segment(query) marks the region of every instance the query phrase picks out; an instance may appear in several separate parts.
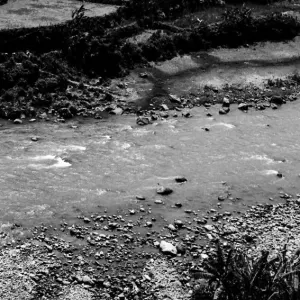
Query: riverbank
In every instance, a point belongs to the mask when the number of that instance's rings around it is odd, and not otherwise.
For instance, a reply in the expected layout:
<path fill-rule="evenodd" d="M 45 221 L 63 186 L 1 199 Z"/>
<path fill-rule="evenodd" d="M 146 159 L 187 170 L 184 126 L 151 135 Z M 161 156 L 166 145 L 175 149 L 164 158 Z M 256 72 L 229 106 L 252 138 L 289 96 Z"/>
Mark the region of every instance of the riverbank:
<path fill-rule="evenodd" d="M 135 114 L 138 115 L 137 122 L 140 125 L 146 125 L 155 121 L 178 116 L 191 117 L 189 110 L 196 106 L 203 106 L 208 108 L 216 104 L 222 104 L 226 109 L 220 109 L 219 114 L 225 114 L 229 112 L 230 104 L 238 104 L 239 109 L 245 112 L 249 109 L 262 110 L 269 108 L 276 109 L 282 105 L 289 102 L 296 101 L 299 97 L 300 88 L 299 85 L 300 80 L 298 75 L 296 74 L 283 79 L 270 79 L 261 87 L 250 85 L 241 87 L 236 85 L 223 87 L 207 86 L 196 92 L 189 93 L 179 96 L 171 92 L 153 87 L 146 97 L 141 98 L 136 92 L 132 93 L 132 88 L 127 86 L 126 81 L 113 81 L 111 85 L 107 87 L 100 86 L 94 81 L 87 83 L 81 83 L 74 81 L 69 81 L 69 85 L 65 93 L 59 93 L 52 97 L 45 99 L 33 96 L 31 102 L 27 103 L 26 107 L 19 108 L 13 107 L 7 102 L 2 102 L 1 109 L 1 117 L 8 120 L 18 125 L 29 122 L 40 121 L 65 122 L 75 117 L 93 118 L 98 119 L 106 118 L 110 115 Z M 9 93 L 5 93 L 5 97 L 10 97 Z M 140 76 L 144 76 L 143 72 Z M 139 90 L 138 93 L 143 94 Z"/>
<path fill-rule="evenodd" d="M 196 211 L 186 211 L 187 217 L 170 224 L 161 220 L 156 220 L 149 207 L 142 205 L 143 199 L 139 200 L 139 204 L 128 211 L 119 211 L 113 214 L 106 210 L 96 210 L 93 215 L 80 216 L 78 221 L 70 223 L 64 222 L 55 227 L 49 226 L 36 226 L 31 232 L 31 236 L 21 242 L 9 242 L 1 251 L 1 271 L 0 275 L 1 299 L 79 299 L 83 300 L 94 299 L 190 299 L 200 276 L 203 262 L 216 256 L 216 240 L 220 240 L 225 248 L 233 245 L 247 249 L 249 257 L 258 257 L 262 250 L 268 250 L 274 255 L 282 250 L 284 245 L 287 245 L 287 255 L 291 256 L 300 246 L 300 241 L 296 238 L 299 233 L 299 198 L 281 193 L 284 203 L 274 205 L 267 199 L 268 204 L 254 206 L 244 214 L 219 213 L 212 208 L 202 220 Z M 185 209 L 178 204 L 177 209 Z M 2 243 L 6 236 L 2 234 Z M 21 229 L 16 225 L 14 230 Z"/>
<path fill-rule="evenodd" d="M 277 41 L 295 38 L 299 31 L 299 24 L 297 17 L 280 12 L 274 14 L 258 15 L 254 14 L 247 8 L 236 7 L 226 10 L 222 20 L 214 23 L 200 22 L 197 26 L 190 24 L 191 28 L 184 24 L 174 32 L 174 26 L 168 22 L 175 19 L 173 15 L 166 16 L 164 21 L 155 19 L 150 22 L 144 14 L 141 20 L 136 18 L 137 6 L 130 12 L 134 2 L 120 8 L 115 12 L 102 17 L 87 18 L 83 7 L 74 12 L 72 20 L 62 24 L 33 28 L 8 29 L 0 31 L 0 80 L 1 86 L 0 117 L 14 120 L 22 117 L 33 118 L 39 113 L 43 115 L 49 111 L 59 116 L 58 119 L 66 119 L 79 115 L 100 117 L 97 111 L 103 110 L 119 114 L 125 110 L 136 113 L 139 109 L 134 105 L 127 105 L 123 96 L 131 93 L 126 91 L 126 83 L 118 80 L 134 69 L 145 66 L 188 53 L 220 47 L 235 47 L 267 40 Z M 115 95 L 111 92 L 110 83 L 111 79 L 116 79 Z M 151 34 L 145 38 L 137 38 L 146 32 Z M 182 105 L 182 101 L 173 99 L 176 105 Z M 148 100 L 147 105 L 143 105 L 142 110 L 151 104 Z M 148 77 L 143 72 L 140 77 Z"/>

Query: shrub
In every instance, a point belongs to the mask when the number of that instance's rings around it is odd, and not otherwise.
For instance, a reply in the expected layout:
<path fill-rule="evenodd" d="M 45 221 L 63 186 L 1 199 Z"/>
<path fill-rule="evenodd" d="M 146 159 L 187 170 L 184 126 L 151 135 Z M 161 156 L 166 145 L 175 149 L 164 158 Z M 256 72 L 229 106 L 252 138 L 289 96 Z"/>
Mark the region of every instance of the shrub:
<path fill-rule="evenodd" d="M 213 296 L 211 299 L 217 300 L 221 299 L 232 300 L 288 300 L 299 299 L 300 293 L 299 281 L 300 271 L 300 261 L 299 252 L 289 259 L 286 255 L 286 247 L 283 248 L 282 252 L 275 257 L 271 259 L 268 251 L 263 251 L 261 255 L 258 259 L 254 259 L 248 256 L 244 251 L 232 247 L 226 254 L 219 244 L 221 243 L 217 243 L 217 249 L 215 257 L 204 264 L 204 270 L 201 275 L 207 280 L 213 292 Z M 194 293 L 194 300 L 200 300 L 200 292 L 198 288 Z"/>

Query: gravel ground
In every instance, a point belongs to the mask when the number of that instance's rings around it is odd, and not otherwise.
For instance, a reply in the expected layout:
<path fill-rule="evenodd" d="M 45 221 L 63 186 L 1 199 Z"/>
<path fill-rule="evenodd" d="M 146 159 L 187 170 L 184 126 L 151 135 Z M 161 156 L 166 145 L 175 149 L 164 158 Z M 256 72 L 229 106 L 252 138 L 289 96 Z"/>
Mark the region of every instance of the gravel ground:
<path fill-rule="evenodd" d="M 35 285 L 34 281 L 31 279 L 30 275 L 38 270 L 40 266 L 39 265 L 33 256 L 29 255 L 28 257 L 25 257 L 23 252 L 19 249 L 11 249 L 2 251 L 0 255 L 0 300 L 23 300 L 32 299 L 32 291 Z"/>
<path fill-rule="evenodd" d="M 71 244 L 50 235 L 36 233 L 31 242 L 24 243 L 12 248 L 3 248 L 0 254 L 0 300 L 24 300 L 40 299 L 63 300 L 117 299 L 186 300 L 190 299 L 193 286 L 197 280 L 195 270 L 201 268 L 202 262 L 214 253 L 214 242 L 217 238 L 222 240 L 224 245 L 231 243 L 248 250 L 249 254 L 254 257 L 259 256 L 262 250 L 269 250 L 273 257 L 287 243 L 288 255 L 292 255 L 300 246 L 300 200 L 282 193 L 285 203 L 277 204 L 263 204 L 254 206 L 245 213 L 237 216 L 223 215 L 221 220 L 208 224 L 204 224 L 195 218 L 193 222 L 197 223 L 202 237 L 206 235 L 208 239 L 206 245 L 200 246 L 195 243 L 199 240 L 196 236 L 191 240 L 190 236 L 184 234 L 184 224 L 176 228 L 176 235 L 164 234 L 168 241 L 174 245 L 178 245 L 186 250 L 179 255 L 170 255 L 158 253 L 157 244 L 152 242 L 145 246 L 144 239 L 135 240 L 135 235 L 131 233 L 133 242 L 137 247 L 128 246 L 124 248 L 124 244 L 130 244 L 129 240 L 122 242 L 120 236 L 118 244 L 123 246 L 122 250 L 114 253 L 116 238 L 111 241 L 110 253 L 104 262 L 90 258 L 94 253 L 94 247 L 105 247 L 110 244 L 110 239 L 105 238 L 106 242 L 96 243 L 94 234 L 90 234 L 81 226 L 81 235 L 86 236 L 90 244 L 82 249 L 72 250 Z M 133 268 L 131 263 L 124 269 L 118 259 L 122 255 L 122 261 L 130 256 L 135 264 L 140 261 L 140 265 Z M 144 253 L 149 258 L 142 261 L 140 256 L 131 256 L 137 249 L 139 253 Z M 154 239 L 158 242 L 162 237 L 161 233 Z M 112 266 L 117 262 L 117 268 Z M 106 228 L 109 232 L 114 230 Z M 177 240 L 182 240 L 181 245 Z"/>
<path fill-rule="evenodd" d="M 187 295 L 185 290 L 182 284 L 179 279 L 179 275 L 176 269 L 167 261 L 163 259 L 151 259 L 147 264 L 145 268 L 143 273 L 144 277 L 148 278 L 153 284 L 152 288 L 156 291 L 157 299 L 162 299 L 182 300 L 187 299 Z"/>
<path fill-rule="evenodd" d="M 238 246 L 242 244 L 248 249 L 249 255 L 255 257 L 259 256 L 262 250 L 266 250 L 270 251 L 270 257 L 274 256 L 282 250 L 285 244 L 287 245 L 287 255 L 292 256 L 300 247 L 300 199 L 292 199 L 287 195 L 282 195 L 287 198 L 286 204 L 284 203 L 273 205 L 260 205 L 253 207 L 240 217 L 238 218 L 232 217 L 228 218 L 227 224 L 218 228 L 221 236 L 227 236 L 229 241 L 233 242 Z"/>
<path fill-rule="evenodd" d="M 57 300 L 92 300 L 92 293 L 83 288 L 79 286 L 70 286 L 72 287 L 67 287 L 63 289 L 63 296 L 62 296 Z"/>

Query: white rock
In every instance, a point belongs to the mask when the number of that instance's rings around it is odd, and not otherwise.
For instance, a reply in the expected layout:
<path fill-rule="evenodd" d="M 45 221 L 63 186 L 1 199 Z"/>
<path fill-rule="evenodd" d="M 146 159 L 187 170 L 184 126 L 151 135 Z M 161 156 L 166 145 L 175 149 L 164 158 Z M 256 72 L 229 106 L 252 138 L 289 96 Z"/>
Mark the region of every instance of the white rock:
<path fill-rule="evenodd" d="M 176 247 L 172 244 L 168 242 L 164 241 L 161 241 L 160 246 L 159 246 L 161 251 L 166 254 L 168 254 L 177 255 L 177 251 Z"/>
<path fill-rule="evenodd" d="M 208 231 L 213 231 L 214 230 L 214 226 L 210 225 L 205 225 L 204 228 Z"/>

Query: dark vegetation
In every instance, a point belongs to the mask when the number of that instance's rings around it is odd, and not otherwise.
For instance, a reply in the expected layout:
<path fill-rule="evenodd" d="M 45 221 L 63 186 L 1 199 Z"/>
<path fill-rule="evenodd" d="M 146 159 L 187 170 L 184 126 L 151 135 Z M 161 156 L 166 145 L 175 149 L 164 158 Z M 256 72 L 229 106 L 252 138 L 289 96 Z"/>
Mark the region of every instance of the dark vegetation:
<path fill-rule="evenodd" d="M 0 112 L 1 117 L 9 117 L 5 107 L 20 106 L 24 104 L 47 106 L 51 104 L 55 93 L 64 91 L 67 85 L 67 79 L 79 80 L 85 76 L 107 79 L 125 75 L 132 68 L 146 64 L 150 61 L 158 61 L 168 59 L 180 54 L 217 47 L 232 47 L 267 40 L 280 40 L 291 39 L 299 33 L 299 24 L 294 18 L 277 13 L 258 17 L 253 16 L 251 10 L 245 7 L 224 10 L 222 21 L 215 24 L 208 24 L 204 22 L 191 22 L 189 26 L 183 28 L 172 25 L 172 21 L 188 12 L 196 11 L 210 5 L 221 5 L 220 0 L 214 0 L 201 2 L 194 0 L 176 0 L 160 1 L 132 0 L 128 1 L 114 13 L 102 17 L 86 18 L 83 6 L 74 12 L 70 21 L 63 24 L 36 28 L 9 29 L 0 31 L 0 93 L 2 110 Z M 128 39 L 141 33 L 146 29 L 155 29 L 154 33 L 145 43 L 131 43 Z M 41 101 L 31 99 L 42 99 Z"/>
<path fill-rule="evenodd" d="M 269 251 L 264 251 L 259 258 L 255 259 L 249 258 L 245 251 L 232 248 L 225 253 L 218 242 L 216 255 L 204 264 L 204 271 L 199 275 L 202 279 L 196 288 L 193 295 L 193 300 L 201 300 L 205 299 L 224 300 L 293 300 L 300 299 L 300 288 L 299 284 L 300 268 L 300 251 L 296 252 L 293 257 L 288 257 L 286 247 L 283 248 L 282 252 L 271 259 Z"/>

